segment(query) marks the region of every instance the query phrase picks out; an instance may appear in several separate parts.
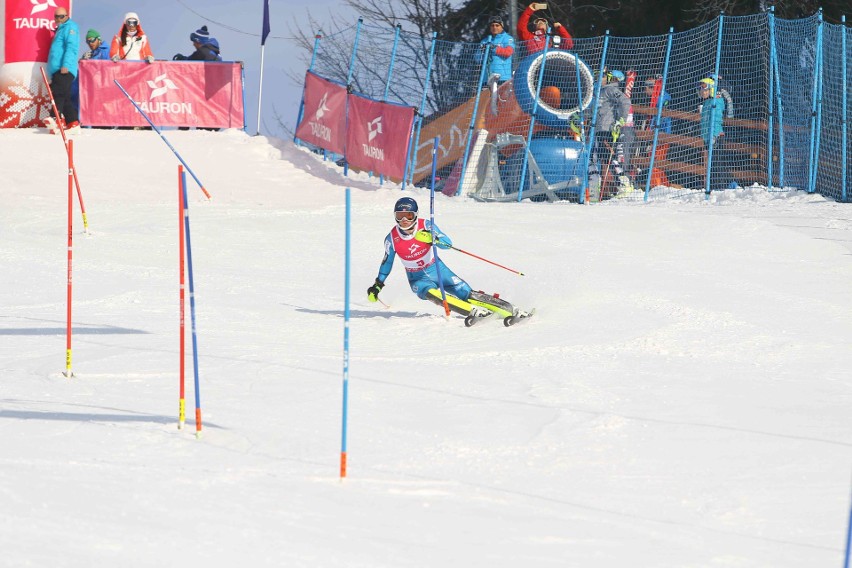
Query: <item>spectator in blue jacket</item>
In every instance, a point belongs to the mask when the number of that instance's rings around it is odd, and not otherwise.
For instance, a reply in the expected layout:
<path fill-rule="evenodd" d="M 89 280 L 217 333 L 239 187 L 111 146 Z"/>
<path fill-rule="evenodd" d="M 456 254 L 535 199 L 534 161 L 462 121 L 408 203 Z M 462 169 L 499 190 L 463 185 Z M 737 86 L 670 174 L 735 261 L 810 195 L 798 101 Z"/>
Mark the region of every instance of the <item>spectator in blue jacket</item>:
<path fill-rule="evenodd" d="M 86 41 L 89 51 L 83 54 L 82 59 L 91 60 L 109 60 L 109 46 L 103 43 L 102 39 L 98 31 L 94 29 L 89 29 L 86 36 Z"/>
<path fill-rule="evenodd" d="M 725 135 L 723 127 L 723 117 L 725 110 L 725 102 L 716 92 L 717 85 L 715 79 L 707 77 L 701 80 L 698 85 L 698 94 L 702 101 L 700 119 L 700 129 L 707 153 L 708 159 L 710 159 L 710 147 L 713 146 L 711 167 L 710 190 L 728 189 L 731 185 L 731 177 L 729 169 L 729 154 L 725 146 Z"/>
<path fill-rule="evenodd" d="M 490 44 L 489 59 L 487 63 L 487 77 L 490 83 L 492 81 L 491 77 L 496 75 L 496 83 L 501 84 L 512 78 L 512 56 L 514 52 L 514 38 L 504 31 L 503 22 L 499 16 L 492 16 L 489 20 L 489 34 L 480 43 L 483 45 Z"/>
<path fill-rule="evenodd" d="M 65 121 L 66 128 L 70 129 L 74 128 L 79 129 L 78 112 L 72 101 L 71 86 L 78 72 L 79 33 L 77 24 L 69 19 L 67 8 L 57 7 L 54 14 L 54 20 L 58 26 L 49 51 L 46 72 L 47 76 L 51 78 L 51 89 L 56 106 L 61 116 L 56 117 L 51 107 L 50 118 L 45 119 L 45 125 L 52 129 L 56 130 L 56 121 L 61 120 Z"/>
<path fill-rule="evenodd" d="M 82 56 L 81 60 L 109 60 L 109 46 L 104 45 L 99 33 L 93 29 L 89 29 L 86 36 L 86 42 L 89 48 Z M 72 100 L 75 108 L 79 109 L 79 76 L 72 82 L 71 93 Z"/>

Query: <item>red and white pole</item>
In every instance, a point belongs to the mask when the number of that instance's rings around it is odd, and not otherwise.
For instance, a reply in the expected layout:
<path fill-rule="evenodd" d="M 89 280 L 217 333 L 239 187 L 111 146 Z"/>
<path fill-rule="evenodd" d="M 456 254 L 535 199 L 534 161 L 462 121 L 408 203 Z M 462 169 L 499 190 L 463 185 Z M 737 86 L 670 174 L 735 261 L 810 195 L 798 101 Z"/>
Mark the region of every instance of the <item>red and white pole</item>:
<path fill-rule="evenodd" d="M 178 164 L 178 185 L 179 227 L 179 360 L 179 419 L 178 428 L 182 429 L 185 423 L 185 257 L 184 234 L 184 219 L 185 209 L 182 184 L 183 176 L 183 166 Z"/>
<path fill-rule="evenodd" d="M 64 375 L 69 378 L 73 376 L 72 370 L 72 272 L 73 214 L 74 177 L 73 170 L 73 141 L 69 140 L 67 145 L 68 167 L 68 190 L 67 213 L 67 314 L 66 337 L 66 368 Z"/>

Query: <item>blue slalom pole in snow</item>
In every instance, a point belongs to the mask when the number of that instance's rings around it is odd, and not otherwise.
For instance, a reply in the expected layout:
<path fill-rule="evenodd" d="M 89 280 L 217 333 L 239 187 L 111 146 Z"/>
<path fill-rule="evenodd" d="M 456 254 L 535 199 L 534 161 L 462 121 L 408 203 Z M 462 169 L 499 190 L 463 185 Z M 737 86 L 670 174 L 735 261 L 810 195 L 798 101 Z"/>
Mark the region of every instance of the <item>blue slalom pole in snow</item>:
<path fill-rule="evenodd" d="M 212 198 L 206 190 L 201 182 L 181 156 L 168 141 L 157 126 L 152 121 L 149 117 L 132 98 L 116 78 L 114 82 L 133 105 L 136 109 L 145 119 L 157 133 L 168 147 L 175 155 L 184 167 L 191 175 L 207 198 Z"/>
<path fill-rule="evenodd" d="M 351 226 L 351 190 L 348 186 L 345 191 L 345 263 L 344 306 L 344 330 L 343 353 L 343 391 L 342 414 L 342 435 L 340 465 L 340 478 L 346 477 L 348 407 L 349 361 L 349 338 L 350 304 Z"/>
<path fill-rule="evenodd" d="M 186 183 L 186 173 L 181 171 L 181 181 L 183 197 L 185 242 L 188 274 L 190 308 L 193 355 L 195 398 L 196 436 L 198 439 L 201 435 L 202 424 L 200 398 L 200 386 L 199 375 L 195 301 L 193 270 L 191 247 L 190 228 Z"/>
<path fill-rule="evenodd" d="M 440 263 L 436 241 L 434 218 L 434 206 L 435 184 L 437 157 L 437 151 L 441 137 L 435 137 L 433 141 L 431 178 L 430 191 L 430 227 L 432 239 L 432 248 L 435 259 L 435 265 L 439 287 L 445 311 L 445 315 L 449 318 L 450 310 L 446 298 L 446 293 L 443 284 L 440 268 Z"/>
<path fill-rule="evenodd" d="M 847 534 L 845 554 L 844 568 L 852 568 L 852 565 L 850 565 L 850 548 L 852 548 L 852 506 L 851 504 L 849 519 L 847 527 Z"/>

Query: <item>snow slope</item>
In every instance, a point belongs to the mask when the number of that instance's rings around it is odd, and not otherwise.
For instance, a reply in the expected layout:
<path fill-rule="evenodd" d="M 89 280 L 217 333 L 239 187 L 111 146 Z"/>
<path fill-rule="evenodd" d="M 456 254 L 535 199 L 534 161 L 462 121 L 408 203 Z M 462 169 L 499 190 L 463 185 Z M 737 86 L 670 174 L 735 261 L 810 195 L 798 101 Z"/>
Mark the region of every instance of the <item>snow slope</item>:
<path fill-rule="evenodd" d="M 539 310 L 533 321 L 508 330 L 494 320 L 470 329 L 410 293 L 398 265 L 381 295 L 390 308 L 366 302 L 400 188 L 347 177 L 288 142 L 230 132 L 170 132 L 166 135 L 214 197 L 208 202 L 190 179 L 190 212 L 196 296 L 203 436 L 194 437 L 191 356 L 187 381 L 187 426 L 178 431 L 177 160 L 154 132 L 86 130 L 75 139 L 76 164 L 91 229 L 85 236 L 74 204 L 74 379 L 64 378 L 65 354 L 67 173 L 61 140 L 37 131 L 0 130 L 0 280 L 0 547 L 3 566 L 242 566 L 379 567 L 490 566 L 775 567 L 840 566 L 849 516 L 852 463 L 852 308 L 852 219 L 848 206 L 797 193 L 770 194 L 754 189 L 641 204 L 481 204 L 465 198 L 436 197 L 436 220 L 458 247 L 524 272 L 522 278 L 452 250 L 443 259 L 473 286 Z M 341 439 L 345 186 L 352 186 L 353 224 L 348 446 L 350 475 L 341 482 L 338 473 Z M 428 211 L 428 191 L 407 191 Z"/>

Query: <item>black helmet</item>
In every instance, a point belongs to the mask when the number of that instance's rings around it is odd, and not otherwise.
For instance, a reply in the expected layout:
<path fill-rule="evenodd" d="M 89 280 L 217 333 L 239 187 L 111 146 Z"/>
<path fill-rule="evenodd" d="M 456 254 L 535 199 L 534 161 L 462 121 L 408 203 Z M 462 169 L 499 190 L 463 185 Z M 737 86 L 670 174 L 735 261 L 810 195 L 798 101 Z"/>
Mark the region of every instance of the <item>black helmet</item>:
<path fill-rule="evenodd" d="M 394 212 L 395 220 L 400 229 L 410 230 L 417 220 L 418 216 L 418 207 L 417 203 L 413 198 L 407 197 L 403 197 L 397 201 L 394 207 Z M 400 225 L 400 221 L 407 221 L 407 227 L 403 227 Z M 413 213 L 413 218 L 409 215 L 399 215 L 399 213 Z"/>

